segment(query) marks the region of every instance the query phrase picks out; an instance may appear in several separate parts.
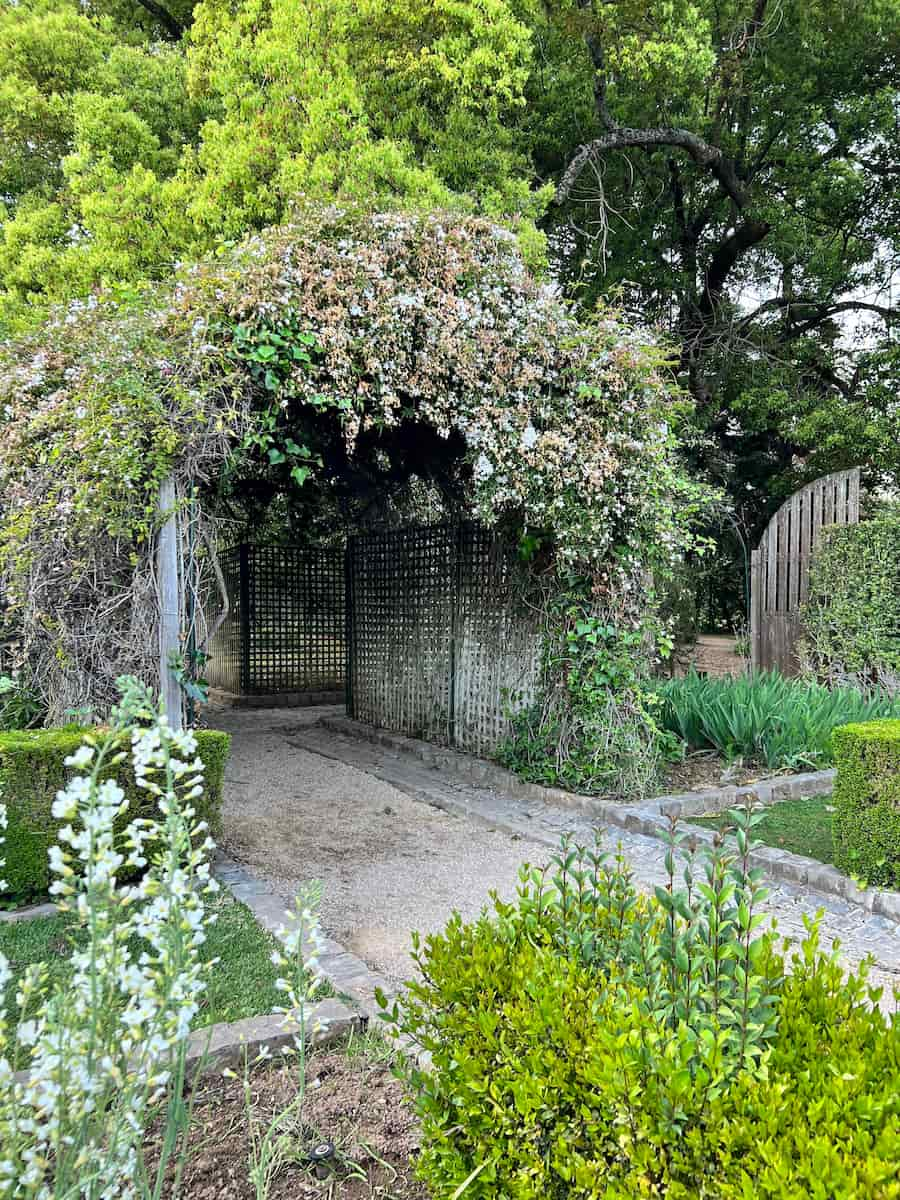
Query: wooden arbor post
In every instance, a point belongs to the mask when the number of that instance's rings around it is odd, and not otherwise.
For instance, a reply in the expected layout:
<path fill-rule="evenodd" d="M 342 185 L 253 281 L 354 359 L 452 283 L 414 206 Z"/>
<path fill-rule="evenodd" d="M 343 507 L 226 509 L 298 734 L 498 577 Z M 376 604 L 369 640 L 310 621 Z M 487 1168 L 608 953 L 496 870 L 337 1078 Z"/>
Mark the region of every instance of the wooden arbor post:
<path fill-rule="evenodd" d="M 160 488 L 158 507 L 161 520 L 157 543 L 157 573 L 159 600 L 159 669 L 160 695 L 172 729 L 180 730 L 183 726 L 181 687 L 170 666 L 171 655 L 181 653 L 180 636 L 181 614 L 179 570 L 179 542 L 176 511 L 176 493 L 174 477 L 170 475 L 163 482 Z"/>

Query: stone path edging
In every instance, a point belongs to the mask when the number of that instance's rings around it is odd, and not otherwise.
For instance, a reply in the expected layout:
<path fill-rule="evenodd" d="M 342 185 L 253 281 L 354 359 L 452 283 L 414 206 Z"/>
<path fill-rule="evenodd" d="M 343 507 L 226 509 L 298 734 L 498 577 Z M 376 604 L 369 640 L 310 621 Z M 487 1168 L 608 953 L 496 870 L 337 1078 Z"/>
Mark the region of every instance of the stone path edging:
<path fill-rule="evenodd" d="M 0 924 L 12 924 L 57 915 L 58 911 L 57 907 L 52 901 L 24 906 L 16 909 L 6 910 L 0 910 Z"/>
<path fill-rule="evenodd" d="M 264 1048 L 273 1053 L 283 1052 L 291 1047 L 300 1028 L 298 1023 L 285 1020 L 283 1015 L 276 1014 L 248 1018 L 228 1023 L 218 1023 L 189 1033 L 185 1077 L 188 1082 L 209 1074 L 218 1073 L 227 1068 L 234 1069 L 243 1068 L 245 1062 L 251 1066 Z M 352 1032 L 361 1030 L 363 1025 L 360 1016 L 340 1001 L 328 999 L 311 1005 L 306 1015 L 306 1046 L 311 1047 L 324 1047 L 342 1039 Z M 15 1082 L 27 1084 L 31 1071 L 24 1069 L 13 1073 Z"/>
<path fill-rule="evenodd" d="M 372 742 L 395 752 L 412 755 L 428 766 L 483 788 L 492 788 L 514 798 L 534 800 L 584 813 L 628 832 L 661 839 L 670 833 L 674 819 L 676 832 L 699 842 L 712 842 L 715 832 L 682 822 L 682 818 L 739 807 L 748 799 L 765 806 L 787 799 L 832 792 L 835 774 L 833 770 L 767 778 L 742 787 L 735 786 L 660 797 L 634 804 L 612 802 L 523 781 L 499 765 L 453 750 L 375 728 L 346 717 L 322 717 L 317 724 L 342 737 Z M 858 886 L 857 882 L 826 863 L 772 847 L 760 846 L 750 853 L 751 866 L 762 868 L 770 878 L 796 886 L 806 886 L 895 921 L 900 921 L 900 892 Z M 510 832 L 521 832 L 519 824 L 508 824 Z M 474 816 L 470 809 L 460 803 L 458 810 Z M 505 827 L 502 820 L 490 821 L 498 827 Z M 448 801 L 447 810 L 457 807 Z"/>
<path fill-rule="evenodd" d="M 329 706 L 345 703 L 345 692 L 336 690 L 302 691 L 281 692 L 274 694 L 239 694 L 227 692 L 221 689 L 210 688 L 210 697 L 215 703 L 231 708 L 248 709 L 287 708 Z"/>
<path fill-rule="evenodd" d="M 245 1062 L 251 1065 L 264 1049 L 276 1054 L 292 1048 L 301 1026 L 278 1013 L 246 1018 L 234 1022 L 217 1024 L 193 1031 L 189 1036 L 186 1070 L 188 1080 L 225 1069 L 243 1069 Z M 359 1014 L 337 999 L 329 998 L 311 1005 L 306 1015 L 306 1046 L 314 1048 L 327 1046 L 364 1027 Z"/>
<path fill-rule="evenodd" d="M 340 996 L 348 997 L 358 1011 L 357 1028 L 364 1028 L 383 1021 L 382 1009 L 375 996 L 380 992 L 389 1004 L 400 998 L 400 992 L 391 982 L 373 970 L 361 959 L 330 938 L 324 937 L 318 956 L 319 969 L 322 975 Z M 213 873 L 217 880 L 248 908 L 262 928 L 274 935 L 280 926 L 285 925 L 288 915 L 284 901 L 274 889 L 220 851 L 213 862 Z M 400 1052 L 417 1059 L 420 1066 L 425 1065 L 427 1057 L 406 1037 L 396 1035 L 387 1026 L 382 1030 Z"/>

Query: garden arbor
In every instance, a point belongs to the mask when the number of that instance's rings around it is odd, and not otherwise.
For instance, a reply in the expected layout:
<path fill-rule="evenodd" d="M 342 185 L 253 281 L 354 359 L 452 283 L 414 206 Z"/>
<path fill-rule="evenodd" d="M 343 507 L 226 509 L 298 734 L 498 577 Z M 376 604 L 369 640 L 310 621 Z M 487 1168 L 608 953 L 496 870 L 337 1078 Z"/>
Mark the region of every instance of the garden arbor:
<path fill-rule="evenodd" d="M 252 238 L 227 256 L 182 269 L 172 284 L 125 297 L 103 297 L 59 311 L 38 332 L 6 347 L 0 368 L 0 409 L 4 426 L 0 458 L 0 569 L 26 664 L 53 720 L 86 702 L 103 712 L 122 672 L 157 679 L 161 602 L 155 556 L 159 486 L 171 476 L 179 531 L 180 683 L 189 683 L 191 650 L 204 644 L 211 596 L 221 587 L 216 521 L 224 515 L 247 530 L 281 518 L 318 545 L 368 526 L 373 497 L 397 507 L 417 480 L 443 513 L 504 531 L 519 560 L 543 579 L 552 598 L 542 630 L 542 720 L 576 740 L 590 737 L 597 689 L 616 699 L 605 711 L 635 730 L 646 727 L 636 681 L 654 625 L 645 582 L 681 552 L 703 494 L 680 474 L 675 453 L 684 406 L 667 384 L 666 350 L 606 312 L 585 321 L 526 270 L 514 234 L 481 219 L 312 208 L 300 211 L 295 224 Z"/>

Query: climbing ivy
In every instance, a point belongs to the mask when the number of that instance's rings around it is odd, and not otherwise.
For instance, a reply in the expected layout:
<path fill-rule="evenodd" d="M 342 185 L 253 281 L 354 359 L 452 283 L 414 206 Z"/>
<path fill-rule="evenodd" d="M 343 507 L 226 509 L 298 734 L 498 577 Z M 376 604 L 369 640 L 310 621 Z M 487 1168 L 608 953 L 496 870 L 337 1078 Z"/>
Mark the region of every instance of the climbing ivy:
<path fill-rule="evenodd" d="M 123 563 L 132 590 L 141 588 L 158 481 L 171 469 L 193 484 L 206 481 L 206 505 L 213 512 L 217 493 L 249 475 L 295 487 L 351 469 L 365 453 L 385 454 L 402 431 L 421 429 L 456 458 L 472 515 L 516 531 L 524 559 L 537 555 L 553 574 L 557 602 L 548 612 L 541 729 L 616 771 L 655 734 L 639 683 L 660 643 L 649 586 L 683 552 L 705 493 L 686 478 L 678 460 L 678 430 L 690 412 L 668 380 L 669 348 L 602 309 L 585 321 L 529 273 L 513 235 L 483 219 L 311 207 L 298 213 L 295 224 L 250 239 L 230 254 L 184 269 L 170 287 L 142 295 L 68 307 L 35 336 L 7 347 L 0 376 L 8 435 L 0 448 L 0 566 L 45 696 L 57 688 L 60 662 L 95 680 L 99 650 L 77 652 L 86 608 L 96 612 L 99 594 L 121 598 Z M 55 562 L 85 565 L 54 593 Z M 109 657 L 121 656 L 127 605 L 119 615 Z M 628 749 L 610 749 L 620 727 Z"/>

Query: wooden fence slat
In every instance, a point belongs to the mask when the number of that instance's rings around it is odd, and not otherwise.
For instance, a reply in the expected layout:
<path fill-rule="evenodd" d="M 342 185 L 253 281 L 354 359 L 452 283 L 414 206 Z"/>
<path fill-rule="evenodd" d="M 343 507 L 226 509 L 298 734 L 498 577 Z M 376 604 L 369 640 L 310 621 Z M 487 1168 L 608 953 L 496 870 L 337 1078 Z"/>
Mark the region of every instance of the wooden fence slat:
<path fill-rule="evenodd" d="M 833 525 L 835 522 L 835 497 L 834 478 L 830 476 L 825 480 L 823 506 L 822 527 Z"/>
<path fill-rule="evenodd" d="M 786 575 L 787 581 L 786 610 L 790 612 L 796 612 L 799 602 L 800 546 L 800 502 L 799 493 L 794 493 L 788 504 L 788 525 L 789 531 L 788 558 Z"/>
<path fill-rule="evenodd" d="M 860 470 L 856 468 L 826 476 L 795 492 L 772 517 L 752 558 L 750 614 L 751 632 L 751 659 L 754 667 L 767 668 L 776 667 L 787 675 L 797 671 L 796 645 L 802 633 L 801 606 L 808 599 L 810 566 L 821 529 L 832 524 L 856 524 L 859 519 Z"/>
<path fill-rule="evenodd" d="M 760 641 L 761 637 L 762 619 L 761 607 L 762 601 L 761 568 L 761 551 L 757 549 L 751 552 L 750 598 L 750 615 L 751 668 L 755 670 L 761 669 L 761 648 Z"/>
<path fill-rule="evenodd" d="M 798 601 L 800 605 L 804 604 L 808 595 L 810 555 L 810 518 L 811 498 L 807 489 L 803 489 L 797 494 L 798 508 L 799 542 L 799 566 Z"/>

